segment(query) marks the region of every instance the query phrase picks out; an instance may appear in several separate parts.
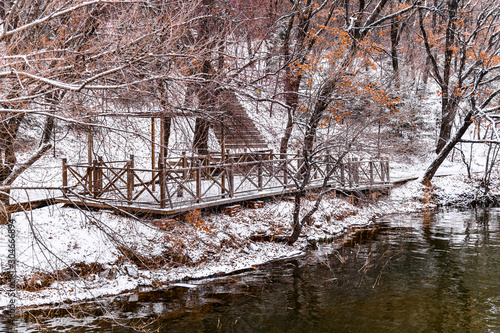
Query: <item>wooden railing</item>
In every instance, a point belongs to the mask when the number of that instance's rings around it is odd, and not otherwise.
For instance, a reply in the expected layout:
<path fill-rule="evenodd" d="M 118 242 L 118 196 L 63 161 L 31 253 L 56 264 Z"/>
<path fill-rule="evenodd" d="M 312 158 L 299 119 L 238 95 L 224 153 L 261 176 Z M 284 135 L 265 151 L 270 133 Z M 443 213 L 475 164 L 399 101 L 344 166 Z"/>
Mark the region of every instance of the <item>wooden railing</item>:
<path fill-rule="evenodd" d="M 176 207 L 214 201 L 227 198 L 244 198 L 256 194 L 293 192 L 297 187 L 304 160 L 298 155 L 276 155 L 271 152 L 261 153 L 224 154 L 205 156 L 188 156 L 184 154 L 180 157 L 167 159 L 154 169 L 136 168 L 133 155 L 128 161 L 106 162 L 100 157 L 91 164 L 69 164 L 63 158 L 63 187 L 68 195 L 68 189 L 81 196 L 112 202 L 117 204 L 152 205 L 171 209 Z M 325 178 L 329 176 L 328 186 L 352 190 L 362 186 L 366 187 L 389 183 L 389 163 L 386 159 L 375 161 L 363 161 L 352 159 L 339 163 L 329 155 L 313 159 L 310 163 L 311 170 L 308 188 L 320 187 Z"/>

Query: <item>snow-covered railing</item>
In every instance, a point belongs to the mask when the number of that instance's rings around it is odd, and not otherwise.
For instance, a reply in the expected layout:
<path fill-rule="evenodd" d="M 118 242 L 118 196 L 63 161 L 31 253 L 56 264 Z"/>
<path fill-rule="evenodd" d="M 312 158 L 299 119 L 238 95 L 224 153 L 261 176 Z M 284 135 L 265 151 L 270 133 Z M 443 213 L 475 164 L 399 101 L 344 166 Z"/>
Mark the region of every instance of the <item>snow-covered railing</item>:
<path fill-rule="evenodd" d="M 76 195 L 120 205 L 153 205 L 163 209 L 173 209 L 180 206 L 199 204 L 230 198 L 242 198 L 269 193 L 290 193 L 299 187 L 305 159 L 296 155 L 278 155 L 271 152 L 259 153 L 221 154 L 217 156 L 182 156 L 176 159 L 167 159 L 156 168 L 137 168 L 132 155 L 128 161 L 118 161 L 106 162 L 100 157 L 91 164 L 69 164 L 63 158 L 63 186 L 66 195 Z M 323 185 L 325 177 L 329 177 L 327 184 L 331 187 L 342 188 L 346 190 L 389 183 L 389 160 L 360 161 L 356 159 L 349 159 L 340 163 L 328 155 L 313 158 L 310 162 L 310 173 L 308 189 Z"/>

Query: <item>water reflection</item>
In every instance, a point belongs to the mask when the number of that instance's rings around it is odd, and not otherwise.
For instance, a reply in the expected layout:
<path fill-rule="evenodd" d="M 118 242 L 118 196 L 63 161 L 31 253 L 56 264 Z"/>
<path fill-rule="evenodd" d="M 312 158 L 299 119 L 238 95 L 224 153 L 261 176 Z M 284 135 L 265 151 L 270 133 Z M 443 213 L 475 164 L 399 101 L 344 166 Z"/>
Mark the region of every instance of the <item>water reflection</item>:
<path fill-rule="evenodd" d="M 50 320 L 40 319 L 42 325 L 36 328 L 28 317 L 16 324 L 23 329 L 76 332 L 133 332 L 126 325 L 144 326 L 147 331 L 174 332 L 393 332 L 494 332 L 500 330 L 500 266 L 499 209 L 451 210 L 410 215 L 391 216 L 381 220 L 382 230 L 359 243 L 336 248 L 332 245 L 324 245 L 306 257 L 266 265 L 257 270 L 240 275 L 202 282 L 194 289 L 176 287 L 169 290 L 139 293 L 126 301 L 105 300 L 107 311 L 99 311 L 94 304 L 84 304 L 80 310 L 90 315 L 69 320 L 63 313 Z M 103 320 L 103 316 L 120 319 L 120 324 L 110 320 Z M 34 316 L 42 314 L 33 311 Z"/>

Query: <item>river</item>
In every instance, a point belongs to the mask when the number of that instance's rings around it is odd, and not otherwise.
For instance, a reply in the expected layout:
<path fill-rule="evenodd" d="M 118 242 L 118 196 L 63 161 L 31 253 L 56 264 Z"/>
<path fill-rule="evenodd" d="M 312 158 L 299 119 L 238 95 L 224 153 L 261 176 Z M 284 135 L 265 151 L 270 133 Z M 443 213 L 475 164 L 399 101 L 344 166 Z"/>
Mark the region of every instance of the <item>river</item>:
<path fill-rule="evenodd" d="M 347 241 L 343 245 L 325 244 L 303 257 L 270 263 L 254 270 L 237 275 L 195 282 L 189 285 L 101 299 L 99 304 L 92 302 L 61 309 L 39 309 L 26 314 L 15 323 L 18 331 L 37 332 L 136 332 L 129 327 L 143 327 L 144 331 L 177 332 L 471 332 L 500 332 L 500 209 L 495 208 L 463 210 L 449 209 L 424 213 L 386 216 L 378 221 L 380 228 L 375 232 L 365 232 L 364 239 Z M 6 331 L 8 327 L 0 323 L 0 331 Z"/>

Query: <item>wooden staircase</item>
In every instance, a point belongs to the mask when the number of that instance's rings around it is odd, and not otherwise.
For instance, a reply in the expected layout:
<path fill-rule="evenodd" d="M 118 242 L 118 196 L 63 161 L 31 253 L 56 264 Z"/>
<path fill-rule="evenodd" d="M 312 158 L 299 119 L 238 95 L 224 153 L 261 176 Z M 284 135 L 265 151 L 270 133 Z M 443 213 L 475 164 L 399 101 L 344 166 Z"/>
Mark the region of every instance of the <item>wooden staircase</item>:
<path fill-rule="evenodd" d="M 236 95 L 233 91 L 227 90 L 223 90 L 218 94 L 217 101 L 217 110 L 221 120 L 212 122 L 212 126 L 217 139 L 220 144 L 224 141 L 225 149 L 234 150 L 239 150 L 248 149 L 253 151 L 264 150 L 268 150 L 268 145 L 255 125 L 249 117 L 243 107 L 237 99 Z"/>

